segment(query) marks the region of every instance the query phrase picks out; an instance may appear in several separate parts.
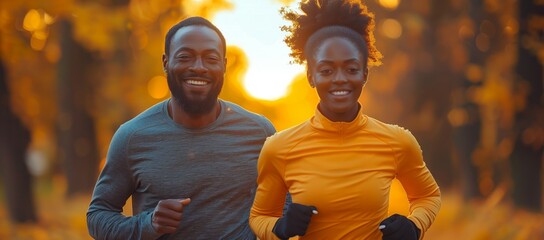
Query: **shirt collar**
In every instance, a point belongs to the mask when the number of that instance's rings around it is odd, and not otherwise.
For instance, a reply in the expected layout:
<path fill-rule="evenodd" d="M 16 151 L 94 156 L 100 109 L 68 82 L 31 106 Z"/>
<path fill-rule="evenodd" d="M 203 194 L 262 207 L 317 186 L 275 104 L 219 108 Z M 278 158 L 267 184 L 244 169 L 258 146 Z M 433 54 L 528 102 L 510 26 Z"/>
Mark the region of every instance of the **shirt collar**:
<path fill-rule="evenodd" d="M 353 121 L 349 122 L 336 122 L 332 121 L 326 117 L 320 112 L 318 108 L 316 108 L 314 116 L 310 120 L 310 125 L 315 128 L 319 130 L 331 132 L 338 132 L 342 133 L 344 132 L 355 131 L 365 126 L 367 121 L 368 117 L 362 113 L 362 107 L 359 103 L 359 109 L 357 115 Z"/>

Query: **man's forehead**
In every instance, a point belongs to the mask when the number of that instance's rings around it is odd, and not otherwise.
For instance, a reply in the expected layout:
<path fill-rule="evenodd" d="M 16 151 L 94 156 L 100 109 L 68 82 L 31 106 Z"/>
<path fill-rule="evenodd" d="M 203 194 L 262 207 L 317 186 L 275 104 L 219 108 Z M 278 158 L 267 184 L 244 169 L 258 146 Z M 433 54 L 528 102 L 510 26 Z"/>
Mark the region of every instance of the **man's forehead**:
<path fill-rule="evenodd" d="M 217 43 L 217 47 L 221 49 L 222 47 L 221 43 L 221 39 L 216 31 L 206 26 L 200 25 L 190 25 L 192 26 L 187 26 L 180 28 L 174 35 L 171 44 L 177 45 L 182 44 L 187 41 L 191 42 L 192 41 L 200 41 L 213 43 Z"/>

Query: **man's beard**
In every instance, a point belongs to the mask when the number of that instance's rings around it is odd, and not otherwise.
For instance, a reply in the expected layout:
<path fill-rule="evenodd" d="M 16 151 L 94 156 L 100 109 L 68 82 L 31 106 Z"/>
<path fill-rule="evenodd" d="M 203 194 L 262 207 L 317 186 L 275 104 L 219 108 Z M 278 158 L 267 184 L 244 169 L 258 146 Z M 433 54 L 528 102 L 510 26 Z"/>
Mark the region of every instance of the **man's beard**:
<path fill-rule="evenodd" d="M 190 114 L 201 115 L 208 113 L 212 110 L 216 103 L 220 92 L 222 88 L 223 81 L 219 80 L 220 81 L 217 85 L 213 86 L 211 90 L 207 96 L 202 100 L 191 100 L 184 92 L 181 85 L 173 79 L 172 74 L 167 74 L 167 82 L 173 98 L 181 107 L 184 111 Z"/>

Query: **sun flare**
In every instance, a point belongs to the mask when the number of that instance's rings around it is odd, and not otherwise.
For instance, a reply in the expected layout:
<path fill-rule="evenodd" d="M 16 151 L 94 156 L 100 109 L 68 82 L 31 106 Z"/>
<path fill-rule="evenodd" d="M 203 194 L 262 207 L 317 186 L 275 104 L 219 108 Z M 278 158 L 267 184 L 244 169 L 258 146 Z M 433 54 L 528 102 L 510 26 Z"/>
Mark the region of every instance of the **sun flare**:
<path fill-rule="evenodd" d="M 245 90 L 253 97 L 263 100 L 273 101 L 283 97 L 286 93 L 289 85 L 296 75 L 300 73 L 304 70 L 303 66 L 293 64 L 289 64 L 290 59 L 289 55 L 290 49 L 284 44 L 283 40 L 285 33 L 280 30 L 280 26 L 288 24 L 279 14 L 279 10 L 283 5 L 279 1 L 232 0 L 233 7 L 232 10 L 219 12 L 212 20 L 224 34 L 228 45 L 235 45 L 243 49 L 248 58 L 249 64 L 247 72 L 242 80 Z"/>

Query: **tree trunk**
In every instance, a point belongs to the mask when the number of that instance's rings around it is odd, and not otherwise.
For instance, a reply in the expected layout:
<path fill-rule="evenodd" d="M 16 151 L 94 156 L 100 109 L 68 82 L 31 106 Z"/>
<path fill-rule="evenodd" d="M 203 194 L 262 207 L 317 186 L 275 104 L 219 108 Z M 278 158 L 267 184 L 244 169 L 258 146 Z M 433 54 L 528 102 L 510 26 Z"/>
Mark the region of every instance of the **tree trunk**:
<path fill-rule="evenodd" d="M 464 200 L 469 200 L 482 197 L 479 187 L 479 174 L 480 170 L 473 159 L 474 153 L 477 149 L 481 141 L 481 130 L 482 128 L 480 114 L 480 106 L 469 97 L 469 90 L 480 86 L 483 79 L 479 82 L 470 81 L 463 74 L 457 87 L 463 95 L 454 100 L 454 109 L 458 109 L 464 113 L 466 118 L 462 124 L 452 128 L 452 132 L 453 140 L 460 169 L 460 182 Z M 476 38 L 479 32 L 478 29 L 484 18 L 485 13 L 483 0 L 471 0 L 468 5 L 469 15 L 475 26 L 475 32 L 474 36 L 466 40 L 466 48 L 468 49 L 469 57 L 468 64 L 475 65 L 480 67 L 484 67 L 485 55 L 476 47 Z"/>
<path fill-rule="evenodd" d="M 97 142 L 95 120 L 90 112 L 96 102 L 97 90 L 101 80 L 100 73 L 105 68 L 100 64 L 128 65 L 127 52 L 128 47 L 127 32 L 121 32 L 117 38 L 125 44 L 111 43 L 119 46 L 113 54 L 115 62 L 104 61 L 73 39 L 73 32 L 71 22 L 62 19 L 59 24 L 60 28 L 61 48 L 62 55 L 58 65 L 58 85 L 59 117 L 57 126 L 58 132 L 59 159 L 63 162 L 64 169 L 68 184 L 67 194 L 69 196 L 79 193 L 91 193 L 96 182 L 100 160 Z M 105 7 L 114 8 L 127 8 L 131 0 L 99 0 Z M 90 0 L 79 0 L 79 2 L 85 2 Z M 124 67 L 121 69 L 129 69 Z"/>
<path fill-rule="evenodd" d="M 479 168 L 474 164 L 473 155 L 474 151 L 476 150 L 480 141 L 481 123 L 479 117 L 478 106 L 474 103 L 467 103 L 464 105 L 456 107 L 461 108 L 469 115 L 469 120 L 461 126 L 454 127 L 452 136 L 456 151 L 460 169 L 460 184 L 464 201 L 482 197 L 479 187 Z"/>
<path fill-rule="evenodd" d="M 6 200 L 6 204 L 9 214 L 10 220 L 16 223 L 35 222 L 37 220 L 34 206 L 31 176 L 25 162 L 26 150 L 30 142 L 31 138 L 29 130 L 25 127 L 19 118 L 12 112 L 9 97 L 9 90 L 7 84 L 7 75 L 3 63 L 0 62 L 0 164 L 1 168 L 0 172 L 4 185 Z"/>
<path fill-rule="evenodd" d="M 528 1 L 519 1 L 519 9 L 520 27 L 518 43 L 518 60 L 516 68 L 518 85 L 528 85 L 530 90 L 529 94 L 526 98 L 526 106 L 523 111 L 516 115 L 516 124 L 514 129 L 517 133 L 513 151 L 510 160 L 512 173 L 513 187 L 513 198 L 514 202 L 517 206 L 531 210 L 538 211 L 542 210 L 542 178 L 543 146 L 542 133 L 544 130 L 544 111 L 542 91 L 544 78 L 542 60 L 537 57 L 537 49 L 531 49 L 524 44 L 530 39 L 541 44 L 544 42 L 544 29 L 531 29 L 529 26 L 530 19 L 537 17 L 544 18 L 544 6 L 536 4 L 535 1 Z"/>
<path fill-rule="evenodd" d="M 94 61 L 91 53 L 77 43 L 72 37 L 73 33 L 71 24 L 67 20 L 62 20 L 59 24 L 60 28 L 61 44 L 61 49 L 62 55 L 58 65 L 58 90 L 59 112 L 57 128 L 58 154 L 59 160 L 63 163 L 68 185 L 67 194 L 70 196 L 79 193 L 89 194 L 93 190 L 97 175 L 99 160 L 94 121 L 89 111 L 92 101 L 94 89 L 93 84 L 92 73 Z"/>

